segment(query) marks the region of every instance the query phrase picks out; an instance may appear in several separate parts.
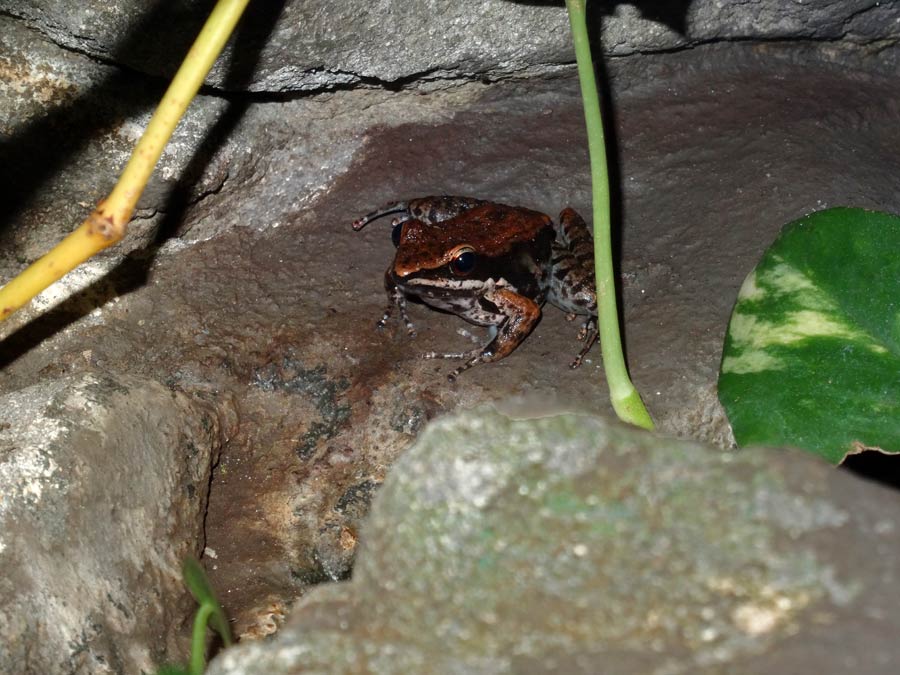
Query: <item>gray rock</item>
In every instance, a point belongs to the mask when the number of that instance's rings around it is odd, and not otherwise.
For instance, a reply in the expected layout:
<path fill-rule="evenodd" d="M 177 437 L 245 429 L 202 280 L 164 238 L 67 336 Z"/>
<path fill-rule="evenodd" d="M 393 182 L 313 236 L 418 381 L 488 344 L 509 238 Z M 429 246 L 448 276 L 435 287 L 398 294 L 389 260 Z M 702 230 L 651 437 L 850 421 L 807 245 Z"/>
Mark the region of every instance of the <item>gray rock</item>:
<path fill-rule="evenodd" d="M 562 3 L 497 0 L 453 2 L 445 0 L 385 0 L 336 3 L 325 0 L 291 0 L 251 6 L 238 34 L 239 51 L 228 53 L 208 80 L 214 87 L 245 88 L 244 82 L 228 83 L 235 55 L 238 70 L 253 71 L 251 91 L 309 91 L 334 87 L 448 78 L 495 77 L 553 72 L 573 60 L 567 17 Z M 625 55 L 643 51 L 664 50 L 721 39 L 799 39 L 836 40 L 846 37 L 867 43 L 897 37 L 898 3 L 855 0 L 786 3 L 780 0 L 723 3 L 719 0 L 697 0 L 641 10 L 630 4 L 604 3 L 603 48 L 608 55 Z M 68 2 L 61 0 L 5 0 L 0 7 L 66 47 L 155 75 L 170 76 L 202 22 L 209 5 L 199 2 L 161 3 L 149 7 L 143 0 Z"/>
<path fill-rule="evenodd" d="M 268 617 L 270 592 L 285 604 L 315 578 L 343 575 L 349 569 L 368 487 L 380 481 L 426 420 L 443 412 L 528 390 L 591 403 L 597 411 L 610 409 L 598 351 L 577 372 L 564 369 L 576 350 L 575 329 L 553 307 L 514 355 L 498 364 L 474 369 L 452 387 L 444 379 L 452 364 L 421 360 L 421 351 L 458 351 L 467 341 L 455 332 L 464 322 L 415 305 L 409 309 L 420 336 L 410 340 L 397 323 L 384 332 L 373 330 L 384 309 L 383 273 L 394 252 L 386 221 L 358 233 L 348 227 L 352 219 L 389 199 L 443 192 L 479 195 L 556 214 L 566 204 L 590 214 L 584 123 L 577 82 L 568 77 L 460 87 L 422 95 L 411 92 L 350 91 L 253 105 L 237 131 L 225 186 L 190 210 L 187 236 L 235 225 L 271 226 L 265 231 L 239 226 L 203 244 L 157 256 L 146 284 L 135 289 L 128 267 L 113 270 L 103 283 L 111 290 L 73 311 L 71 300 L 14 333 L 0 347 L 0 389 L 6 393 L 62 372 L 96 371 L 125 372 L 153 378 L 164 372 L 177 387 L 199 385 L 235 393 L 243 424 L 216 478 L 207 526 L 208 543 L 219 555 L 210 573 L 240 632 L 261 611 Z M 728 428 L 713 391 L 723 333 L 735 294 L 747 272 L 784 223 L 823 205 L 851 204 L 897 212 L 900 206 L 895 177 L 900 169 L 893 142 L 900 120 L 896 78 L 871 73 L 866 62 L 852 68 L 824 63 L 819 50 L 803 52 L 795 45 L 728 44 L 611 61 L 621 162 L 623 307 L 631 372 L 661 430 L 726 443 Z M 351 162 L 339 176 L 318 168 L 326 152 L 341 162 Z M 311 203 L 302 203 L 306 184 L 332 183 Z M 2 335 L 26 313 L 0 325 Z M 282 383 L 271 387 L 273 365 Z"/>
<path fill-rule="evenodd" d="M 183 622 L 193 608 L 180 581 L 180 564 L 186 555 L 199 555 L 211 464 L 220 444 L 220 422 L 213 406 L 170 391 L 158 383 L 132 377 L 86 376 L 50 381 L 0 398 L 0 577 L 0 673 L 149 673 L 163 659 L 183 659 L 185 652 Z"/>
<path fill-rule="evenodd" d="M 279 223 L 327 189 L 333 177 L 345 171 L 369 128 L 425 120 L 434 114 L 395 96 L 390 111 L 360 89 L 376 87 L 427 89 L 447 80 L 466 82 L 555 73 L 572 67 L 573 57 L 565 12 L 558 3 L 399 1 L 335 3 L 318 0 L 252 5 L 236 37 L 241 47 L 224 55 L 207 81 L 214 87 L 269 92 L 320 92 L 337 88 L 354 90 L 336 102 L 320 97 L 256 102 L 201 95 L 194 101 L 151 179 L 125 242 L 115 250 L 122 253 L 149 246 L 160 232 L 184 234 L 181 219 L 184 204 L 195 204 L 209 194 L 238 194 L 221 208 L 197 211 L 189 240 L 205 239 L 235 226 L 263 227 Z M 204 19 L 207 3 L 86 2 L 70 3 L 59 0 L 0 0 L 0 57 L 5 61 L 0 89 L 0 131 L 9 136 L 0 149 L 0 178 L 8 195 L 0 222 L 0 277 L 8 279 L 71 231 L 112 187 L 160 95 Z M 618 56 L 684 47 L 720 40 L 808 40 L 863 43 L 891 64 L 900 4 L 859 0 L 797 4 L 779 2 L 733 3 L 699 0 L 684 8 L 650 11 L 624 4 L 603 10 L 603 46 L 607 54 Z M 244 196 L 248 186 L 261 196 L 251 204 Z M 289 198 L 290 212 L 276 206 Z"/>
<path fill-rule="evenodd" d="M 719 0 L 701 0 L 691 3 L 687 16 L 690 37 L 698 40 L 763 38 L 768 39 L 788 39 L 835 40 L 850 37 L 860 40 L 892 37 L 898 35 L 898 27 L 883 20 L 887 15 L 896 19 L 900 6 L 896 1 L 878 2 L 871 0 L 810 0 L 803 2 L 753 1 L 723 2 Z"/>
<path fill-rule="evenodd" d="M 112 189 L 165 88 L 125 75 L 117 68 L 96 63 L 92 58 L 62 49 L 20 22 L 0 14 L 0 135 L 0 180 L 4 186 L 4 208 L 0 216 L 0 261 L 32 262 L 73 230 Z M 224 100 L 200 95 L 193 101 L 166 148 L 141 200 L 126 243 L 129 248 L 143 247 L 153 240 L 168 198 L 179 180 L 190 174 L 193 184 L 185 197 L 189 202 L 220 188 L 227 173 L 216 160 L 201 152 L 204 139 L 227 104 Z M 199 154 L 208 163 L 204 171 L 190 171 L 191 159 Z"/>
<path fill-rule="evenodd" d="M 480 94 L 480 86 L 471 84 L 425 98 L 410 92 L 361 91 L 256 103 L 250 106 L 212 96 L 199 96 L 193 101 L 150 179 L 124 241 L 102 256 L 120 256 L 89 275 L 92 282 L 128 252 L 151 246 L 160 229 L 194 243 L 235 227 L 266 229 L 290 223 L 299 211 L 322 194 L 347 167 L 366 140 L 367 129 L 407 122 L 428 123 L 448 117 L 448 109 Z M 4 209 L 0 216 L 0 280 L 6 281 L 46 252 L 80 223 L 94 204 L 110 192 L 162 94 L 162 86 L 148 87 L 144 79 L 124 77 L 120 71 L 56 46 L 20 22 L 0 15 L 0 58 L 8 63 L 9 80 L 0 84 L 0 130 L 6 137 L 0 147 L 0 183 L 6 186 Z M 56 300 L 86 285 L 69 279 L 53 294 Z M 194 208 L 188 225 L 181 220 L 185 209 Z M 217 198 L 215 205 L 203 201 L 212 194 Z M 247 200 L 248 189 L 259 199 Z"/>
<path fill-rule="evenodd" d="M 445 418 L 427 427 L 413 448 L 397 462 L 372 507 L 352 582 L 318 588 L 302 601 L 289 624 L 273 642 L 243 644 L 218 656 L 209 669 L 211 675 L 266 673 L 649 673 L 890 673 L 900 659 L 894 628 L 900 619 L 896 561 L 900 555 L 900 496 L 837 471 L 807 455 L 781 450 L 752 449 L 735 453 L 658 437 L 591 416 L 574 414 L 525 419 L 513 408 L 506 414 L 488 408 Z"/>

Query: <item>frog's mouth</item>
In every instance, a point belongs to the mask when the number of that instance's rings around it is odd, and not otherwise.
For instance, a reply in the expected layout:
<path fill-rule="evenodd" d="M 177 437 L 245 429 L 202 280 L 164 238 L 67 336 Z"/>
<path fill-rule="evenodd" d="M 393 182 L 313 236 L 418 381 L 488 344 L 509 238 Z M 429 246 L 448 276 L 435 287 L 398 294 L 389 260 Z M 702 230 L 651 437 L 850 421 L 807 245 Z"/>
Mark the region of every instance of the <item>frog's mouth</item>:
<path fill-rule="evenodd" d="M 497 284 L 491 279 L 487 280 L 475 279 L 439 279 L 414 278 L 410 279 L 401 279 L 402 285 L 407 286 L 438 288 L 452 290 L 469 290 L 478 289 L 493 284 Z"/>
<path fill-rule="evenodd" d="M 398 279 L 398 284 L 409 292 L 420 293 L 424 295 L 470 295 L 474 292 L 483 292 L 498 288 L 514 288 L 504 278 L 496 279 L 490 278 L 486 279 L 435 279 L 420 277 L 409 279 Z"/>

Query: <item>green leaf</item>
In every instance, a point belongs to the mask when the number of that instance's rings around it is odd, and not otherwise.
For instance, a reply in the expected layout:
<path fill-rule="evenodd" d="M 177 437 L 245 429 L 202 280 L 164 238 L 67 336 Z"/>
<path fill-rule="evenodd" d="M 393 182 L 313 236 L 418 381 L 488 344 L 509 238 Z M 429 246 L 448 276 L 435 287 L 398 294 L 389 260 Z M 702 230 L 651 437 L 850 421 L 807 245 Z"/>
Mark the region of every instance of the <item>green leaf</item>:
<path fill-rule="evenodd" d="M 900 453 L 900 217 L 856 208 L 836 208 L 814 213 L 787 225 L 742 285 L 726 336 L 719 379 L 719 394 L 739 445 L 756 444 L 800 447 L 838 464 L 847 454 L 870 449 Z"/>
<path fill-rule="evenodd" d="M 210 609 L 209 624 L 221 637 L 226 647 L 230 647 L 232 642 L 231 637 L 231 630 L 228 624 L 228 620 L 216 595 L 200 563 L 196 558 L 187 557 L 181 570 L 184 577 L 184 582 L 197 602 L 202 607 L 207 605 Z"/>
<path fill-rule="evenodd" d="M 184 560 L 182 570 L 184 581 L 200 607 L 195 617 L 192 633 L 191 656 L 189 671 L 190 675 L 201 675 L 205 669 L 206 628 L 209 624 L 221 637 L 226 647 L 232 644 L 231 634 L 227 619 L 216 597 L 203 568 L 196 559 L 189 557 Z"/>
<path fill-rule="evenodd" d="M 187 557 L 183 564 L 183 577 L 186 585 L 199 605 L 210 607 L 209 624 L 221 637 L 225 646 L 231 646 L 232 640 L 229 625 L 223 610 L 201 565 L 195 558 Z"/>

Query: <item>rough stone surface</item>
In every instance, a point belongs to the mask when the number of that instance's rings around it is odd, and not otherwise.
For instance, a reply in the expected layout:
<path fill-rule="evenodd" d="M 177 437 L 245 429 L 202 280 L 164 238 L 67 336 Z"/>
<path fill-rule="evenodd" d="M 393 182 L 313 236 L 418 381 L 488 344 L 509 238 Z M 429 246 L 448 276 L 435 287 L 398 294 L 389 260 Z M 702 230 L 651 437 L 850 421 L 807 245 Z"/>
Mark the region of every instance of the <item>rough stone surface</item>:
<path fill-rule="evenodd" d="M 211 466 L 218 453 L 223 429 L 214 405 L 174 393 L 156 382 L 125 376 L 86 376 L 50 380 L 0 397 L 0 584 L 0 671 L 7 673 L 135 673 L 152 671 L 163 659 L 182 659 L 186 651 L 184 623 L 193 608 L 180 581 L 180 565 L 185 556 L 200 554 Z"/>
<path fill-rule="evenodd" d="M 589 187 L 582 112 L 575 79 L 556 78 L 462 87 L 425 93 L 370 91 L 255 103 L 246 111 L 248 127 L 237 126 L 224 185 L 188 208 L 178 226 L 183 235 L 155 254 L 135 254 L 112 268 L 99 264 L 78 281 L 85 290 L 37 316 L 21 313 L 0 327 L 0 390 L 6 392 L 67 374 L 119 372 L 164 379 L 171 387 L 233 393 L 242 420 L 216 472 L 207 523 L 210 572 L 240 633 L 259 634 L 309 582 L 346 575 L 353 559 L 361 514 L 372 491 L 427 420 L 444 411 L 528 391 L 605 410 L 609 405 L 598 351 L 578 372 L 564 369 L 577 349 L 574 326 L 552 307 L 520 349 L 502 362 L 473 369 L 452 386 L 444 379 L 452 364 L 420 360 L 422 351 L 457 351 L 467 340 L 456 333 L 465 322 L 415 305 L 409 309 L 420 335 L 412 341 L 395 326 L 380 334 L 372 328 L 384 309 L 383 273 L 394 251 L 383 222 L 355 234 L 348 225 L 357 215 L 391 199 L 433 193 L 472 194 L 555 213 L 568 204 L 589 215 Z M 900 212 L 897 186 L 900 101 L 894 76 L 881 76 L 860 49 L 802 49 L 795 45 L 704 46 L 677 54 L 629 57 L 611 62 L 613 148 L 625 336 L 632 375 L 662 430 L 728 445 L 728 427 L 715 398 L 714 386 L 728 314 L 742 280 L 783 224 L 819 207 L 847 204 Z M 320 164 L 333 138 L 326 136 L 329 114 L 334 118 L 338 164 Z M 220 234 L 187 247 L 182 242 L 201 232 Z M 308 181 L 325 187 L 315 194 L 302 194 Z M 47 294 L 59 302 L 60 287 Z"/>
<path fill-rule="evenodd" d="M 209 675 L 308 673 L 598 673 L 891 673 L 900 659 L 894 628 L 900 620 L 900 591 L 896 561 L 900 551 L 900 494 L 872 486 L 801 453 L 758 449 L 730 452 L 658 437 L 583 414 L 533 418 L 510 405 L 506 414 L 486 409 L 444 418 L 428 426 L 386 479 L 362 533 L 363 544 L 351 582 L 312 591 L 274 642 L 242 645 L 214 660 Z"/>
<path fill-rule="evenodd" d="M 3 208 L 0 212 L 0 268 L 5 279 L 15 267 L 37 259 L 81 222 L 99 200 L 111 191 L 164 90 L 164 83 L 132 78 L 119 68 L 101 64 L 81 54 L 65 51 L 19 21 L 0 15 L 0 179 L 5 187 Z M 136 218 L 129 226 L 129 247 L 142 248 L 150 244 L 165 221 L 160 211 L 164 211 L 180 178 L 190 176 L 191 186 L 181 198 L 187 203 L 220 189 L 226 175 L 219 158 L 203 152 L 204 138 L 222 116 L 226 101 L 199 95 L 188 110 L 163 154 L 138 207 Z M 207 163 L 203 171 L 190 168 L 198 153 Z"/>
<path fill-rule="evenodd" d="M 219 87 L 247 86 L 256 91 L 306 91 L 334 87 L 475 76 L 494 79 L 514 75 L 548 73 L 573 60 L 566 14 L 561 2 L 490 0 L 383 0 L 336 3 L 326 0 L 281 0 L 251 7 L 237 36 L 241 57 L 261 50 L 251 83 L 229 83 L 230 51 L 213 73 L 209 83 Z M 683 0 L 673 2 L 597 3 L 603 18 L 603 49 L 611 56 L 670 49 L 723 39 L 779 39 L 849 40 L 888 47 L 900 36 L 897 1 L 843 0 L 724 2 L 720 0 Z M 170 76 L 202 22 L 209 3 L 194 1 L 147 3 L 143 0 L 68 2 L 64 0 L 3 0 L 0 7 L 69 49 L 117 62 L 153 75 Z"/>
<path fill-rule="evenodd" d="M 459 87 L 427 99 L 407 91 L 388 96 L 378 91 L 348 92 L 253 104 L 200 95 L 187 111 L 139 203 L 126 240 L 112 252 L 104 254 L 108 261 L 91 278 L 96 279 L 130 250 L 145 249 L 174 234 L 180 243 L 199 241 L 236 227 L 260 229 L 280 227 L 322 194 L 347 167 L 364 142 L 367 130 L 386 124 L 414 123 L 425 124 L 446 120 L 450 110 L 481 94 L 482 86 Z M 4 207 L 0 213 L 0 278 L 8 278 L 41 255 L 75 227 L 111 189 L 164 89 L 160 83 L 148 83 L 126 77 L 121 71 L 57 47 L 19 22 L 0 15 L 0 128 L 6 137 L 0 147 L 0 179 L 6 187 Z M 231 197 L 212 205 L 184 223 L 184 211 L 211 196 Z M 244 196 L 250 188 L 259 199 L 248 202 Z"/>

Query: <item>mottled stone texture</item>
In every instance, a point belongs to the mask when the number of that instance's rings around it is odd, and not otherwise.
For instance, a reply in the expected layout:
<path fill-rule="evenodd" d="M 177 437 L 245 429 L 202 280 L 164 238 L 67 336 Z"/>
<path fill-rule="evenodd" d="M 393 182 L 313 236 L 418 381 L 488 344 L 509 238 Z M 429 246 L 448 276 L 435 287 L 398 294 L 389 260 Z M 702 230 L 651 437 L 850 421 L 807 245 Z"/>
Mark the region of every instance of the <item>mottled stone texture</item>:
<path fill-rule="evenodd" d="M 220 443 L 220 423 L 212 405 L 177 394 L 156 383 L 132 377 L 88 376 L 54 380 L 9 394 L 0 401 L 0 673 L 134 673 L 151 671 L 161 660 L 182 658 L 186 649 L 182 624 L 192 608 L 180 580 L 180 565 L 185 555 L 198 555 L 202 547 L 202 518 L 207 499 L 211 464 Z"/>
<path fill-rule="evenodd" d="M 599 349 L 575 372 L 565 367 L 578 348 L 577 329 L 551 306 L 533 333 L 507 360 L 473 369 L 452 386 L 445 377 L 455 364 L 421 360 L 423 351 L 458 351 L 470 343 L 456 332 L 465 322 L 414 304 L 408 310 L 420 333 L 412 340 L 398 322 L 375 331 L 385 306 L 383 274 L 394 253 L 387 219 L 355 233 L 350 221 L 387 200 L 426 194 L 471 194 L 556 214 L 566 205 L 590 214 L 590 187 L 583 116 L 576 80 L 541 78 L 428 92 L 355 91 L 252 104 L 226 147 L 225 184 L 185 212 L 186 239 L 202 232 L 219 234 L 192 247 L 174 239 L 155 257 L 128 259 L 90 289 L 25 324 L 25 311 L 0 326 L 0 391 L 8 392 L 67 373 L 115 372 L 164 379 L 171 386 L 234 393 L 242 424 L 222 457 L 206 523 L 209 544 L 218 554 L 209 571 L 240 632 L 260 613 L 269 617 L 270 594 L 285 606 L 313 580 L 347 575 L 368 497 L 424 423 L 436 414 L 525 391 L 585 404 L 598 411 L 610 410 Z M 784 223 L 825 205 L 849 204 L 898 212 L 900 100 L 895 77 L 830 64 L 821 51 L 782 45 L 735 44 L 700 47 L 679 53 L 612 60 L 617 154 L 622 307 L 630 372 L 661 430 L 728 445 L 728 426 L 716 401 L 714 386 L 727 319 L 740 283 Z M 308 185 L 328 185 L 308 202 Z M 58 302 L 64 289 L 57 287 L 46 295 Z"/>
<path fill-rule="evenodd" d="M 383 273 L 394 252 L 385 223 L 356 234 L 348 227 L 353 218 L 388 200 L 433 193 L 470 194 L 556 213 L 567 204 L 590 213 L 590 188 L 581 105 L 562 8 L 555 2 L 307 2 L 254 2 L 238 36 L 237 61 L 229 52 L 187 114 L 143 198 L 126 240 L 53 287 L 37 303 L 0 327 L 0 392 L 6 394 L 33 383 L 52 388 L 59 374 L 164 379 L 168 387 L 233 393 L 242 417 L 219 466 L 208 517 L 209 571 L 240 633 L 260 615 L 269 621 L 313 581 L 347 575 L 370 498 L 420 426 L 440 412 L 526 391 L 609 409 L 597 348 L 578 372 L 564 369 L 577 347 L 574 328 L 553 309 L 512 357 L 447 384 L 449 364 L 420 360 L 421 352 L 460 350 L 459 319 L 412 306 L 420 336 L 411 341 L 395 324 L 379 334 L 372 327 L 384 309 Z M 712 0 L 631 5 L 591 0 L 604 14 L 604 51 L 622 57 L 606 59 L 612 113 L 609 123 L 626 344 L 632 374 L 661 429 L 728 444 L 728 428 L 713 392 L 725 323 L 738 285 L 783 223 L 824 205 L 849 204 L 897 211 L 899 105 L 895 69 L 884 77 L 900 13 L 897 2 L 720 2 Z M 210 2 L 123 0 L 115 3 L 0 0 L 0 184 L 5 187 L 0 219 L 0 278 L 7 280 L 71 229 L 110 188 Z M 317 594 L 323 631 L 353 607 L 339 588 Z M 96 466 L 132 481 L 153 479 L 118 468 L 120 446 L 111 444 L 72 475 Z M 67 536 L 92 541 L 110 517 L 80 520 Z M 124 654 L 131 646 L 163 643 L 104 630 Z M 89 627 L 71 649 L 96 662 L 80 644 L 100 640 Z M 664 566 L 647 584 L 667 584 L 673 577 Z M 118 615 L 107 608 L 94 614 L 100 627 Z M 158 407 L 138 407 L 147 415 L 163 415 L 173 404 Z M 30 426 L 30 407 L 8 423 Z M 871 632 L 876 655 L 884 623 Z M 161 422 L 146 433 L 154 439 L 167 427 Z M 564 71 L 564 76 L 507 78 Z M 146 575 L 154 590 L 162 572 Z M 161 501 L 154 522 L 166 522 Z M 153 613 L 162 596 L 149 595 Z"/>
<path fill-rule="evenodd" d="M 892 632 L 900 618 L 896 560 L 900 554 L 900 498 L 797 452 L 755 449 L 729 452 L 655 436 L 590 416 L 573 414 L 526 419 L 514 405 L 507 415 L 487 408 L 432 423 L 394 467 L 376 499 L 362 535 L 363 544 L 351 583 L 317 588 L 299 605 L 291 622 L 272 643 L 243 645 L 218 657 L 210 675 L 305 673 L 701 673 L 889 673 L 900 659 L 900 648 Z"/>
<path fill-rule="evenodd" d="M 329 0 L 279 0 L 251 5 L 238 35 L 237 66 L 260 46 L 262 51 L 250 82 L 229 82 L 232 52 L 215 70 L 209 82 L 215 86 L 247 88 L 259 91 L 306 91 L 338 86 L 400 82 L 413 78 L 505 77 L 510 75 L 547 73 L 573 61 L 567 19 L 561 2 L 490 0 L 384 0 L 336 2 Z M 834 40 L 845 38 L 866 43 L 898 38 L 898 3 L 870 0 L 812 0 L 808 2 L 693 0 L 631 3 L 595 2 L 594 20 L 603 20 L 603 49 L 612 56 L 667 49 L 720 39 L 797 39 Z M 155 75 L 170 75 L 203 19 L 210 3 L 194 1 L 148 3 L 144 0 L 68 2 L 64 0 L 3 0 L 0 7 L 64 46 Z"/>

